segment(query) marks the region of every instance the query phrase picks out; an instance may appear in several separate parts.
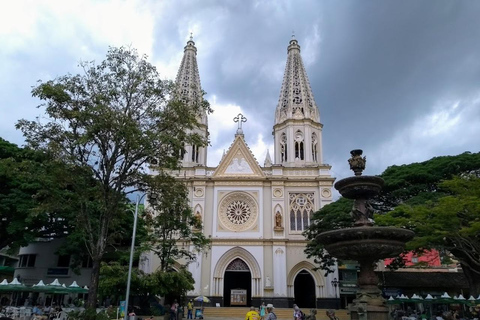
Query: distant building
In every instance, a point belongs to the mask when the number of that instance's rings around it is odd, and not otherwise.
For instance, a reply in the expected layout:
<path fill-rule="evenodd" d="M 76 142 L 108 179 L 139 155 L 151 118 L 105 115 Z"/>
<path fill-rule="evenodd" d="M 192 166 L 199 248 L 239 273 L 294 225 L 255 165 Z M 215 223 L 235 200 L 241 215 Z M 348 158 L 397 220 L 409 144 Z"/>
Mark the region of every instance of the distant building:
<path fill-rule="evenodd" d="M 4 280 L 2 279 L 6 279 L 9 281 L 13 280 L 14 273 L 18 260 L 18 258 L 16 254 L 10 254 L 7 252 L 9 248 L 7 247 L 0 250 L 0 281 Z"/>
<path fill-rule="evenodd" d="M 54 239 L 34 242 L 25 247 L 20 248 L 18 256 L 18 264 L 15 270 L 14 276 L 20 279 L 23 284 L 28 285 L 32 285 L 38 283 L 41 279 L 47 284 L 58 278 L 59 282 L 68 286 L 74 281 L 80 286 L 90 285 L 91 267 L 92 267 L 91 260 L 87 260 L 82 263 L 79 275 L 75 274 L 70 267 L 70 256 L 63 256 L 56 253 L 65 239 Z"/>
<path fill-rule="evenodd" d="M 379 265 L 377 274 L 379 278 L 380 285 L 383 289 L 384 296 L 388 297 L 403 294 L 410 296 L 414 294 L 439 296 L 446 292 L 453 296 L 461 294 L 466 295 L 469 291 L 468 283 L 461 269 L 454 263 L 447 265 L 442 264 L 442 260 L 440 254 L 437 250 L 432 249 L 421 254 L 410 252 L 404 255 L 405 267 L 397 270 L 389 270 L 388 266 L 392 263 L 393 259 L 385 259 L 384 265 Z"/>
<path fill-rule="evenodd" d="M 403 256 L 405 263 L 405 267 L 440 267 L 442 266 L 440 254 L 437 250 L 432 249 L 423 253 L 419 255 L 411 251 L 404 255 Z M 385 266 L 389 266 L 394 259 L 385 259 L 384 262 Z"/>

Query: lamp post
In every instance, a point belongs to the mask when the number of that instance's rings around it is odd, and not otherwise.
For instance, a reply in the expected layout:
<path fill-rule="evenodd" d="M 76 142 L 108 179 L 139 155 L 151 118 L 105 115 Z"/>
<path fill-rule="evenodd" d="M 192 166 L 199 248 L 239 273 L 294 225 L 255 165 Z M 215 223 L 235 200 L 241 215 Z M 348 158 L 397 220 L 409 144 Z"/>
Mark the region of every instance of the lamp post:
<path fill-rule="evenodd" d="M 336 309 L 338 309 L 337 292 L 337 286 L 339 286 L 339 280 L 338 282 L 337 278 L 334 278 L 331 282 L 331 283 L 335 290 L 335 295 L 336 303 L 335 301 L 336 307 Z"/>
<path fill-rule="evenodd" d="M 124 320 L 128 320 L 128 311 L 129 299 L 130 289 L 131 277 L 133 261 L 134 250 L 136 233 L 137 224 L 138 212 L 139 204 L 140 202 L 146 194 L 141 195 L 143 196 L 137 195 L 136 199 L 136 203 L 134 215 L 134 221 L 132 237 L 130 254 L 129 265 L 127 283 L 127 285 L 125 303 L 125 309 Z"/>

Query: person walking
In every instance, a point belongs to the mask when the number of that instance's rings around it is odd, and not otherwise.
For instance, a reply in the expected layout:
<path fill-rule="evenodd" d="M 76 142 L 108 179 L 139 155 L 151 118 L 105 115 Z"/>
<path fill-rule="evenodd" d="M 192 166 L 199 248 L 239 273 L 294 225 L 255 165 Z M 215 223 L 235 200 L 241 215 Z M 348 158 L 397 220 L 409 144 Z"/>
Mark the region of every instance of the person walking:
<path fill-rule="evenodd" d="M 297 304 L 293 304 L 293 320 L 296 320 L 296 311 L 298 308 Z"/>
<path fill-rule="evenodd" d="M 261 320 L 264 320 L 266 311 L 265 301 L 264 303 L 263 301 L 260 307 L 260 314 Z"/>
<path fill-rule="evenodd" d="M 254 305 L 253 307 L 252 305 L 249 312 L 247 312 L 245 320 L 259 320 L 260 318 L 260 316 L 255 309 Z"/>
<path fill-rule="evenodd" d="M 170 309 L 170 320 L 177 320 L 177 316 L 178 304 L 176 299 L 175 299 Z"/>
<path fill-rule="evenodd" d="M 193 307 L 193 301 L 191 298 L 187 304 L 187 319 L 192 319 Z"/>
<path fill-rule="evenodd" d="M 303 312 L 301 310 L 297 305 L 294 305 L 294 319 L 297 320 L 304 320 L 305 317 Z"/>
<path fill-rule="evenodd" d="M 267 313 L 266 320 L 276 320 L 277 318 L 276 314 L 273 311 L 274 308 L 272 304 L 267 304 L 266 308 L 268 315 Z"/>

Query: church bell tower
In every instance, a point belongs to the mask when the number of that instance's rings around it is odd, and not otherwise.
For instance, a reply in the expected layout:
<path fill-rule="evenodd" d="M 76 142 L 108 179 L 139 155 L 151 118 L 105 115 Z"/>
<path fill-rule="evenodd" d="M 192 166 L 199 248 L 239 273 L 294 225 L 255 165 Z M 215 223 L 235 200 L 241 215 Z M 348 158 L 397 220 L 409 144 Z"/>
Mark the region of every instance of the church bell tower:
<path fill-rule="evenodd" d="M 287 61 L 282 85 L 279 99 L 275 114 L 275 123 L 273 127 L 274 143 L 274 163 L 288 167 L 303 167 L 307 165 L 315 166 L 322 163 L 322 126 L 318 108 L 315 102 L 308 78 L 303 63 L 300 53 L 300 47 L 297 40 L 292 37 L 287 50 Z"/>
<path fill-rule="evenodd" d="M 196 57 L 197 49 L 191 36 L 184 49 L 184 54 L 176 79 L 177 91 L 183 102 L 191 104 L 192 106 L 197 105 L 199 109 L 197 116 L 197 120 L 200 125 L 192 131 L 205 138 L 208 138 L 208 120 L 206 111 L 199 106 L 203 100 L 203 92 L 201 86 L 200 79 Z M 206 166 L 207 160 L 207 147 L 205 146 L 187 145 L 184 152 L 180 155 L 182 167 Z"/>

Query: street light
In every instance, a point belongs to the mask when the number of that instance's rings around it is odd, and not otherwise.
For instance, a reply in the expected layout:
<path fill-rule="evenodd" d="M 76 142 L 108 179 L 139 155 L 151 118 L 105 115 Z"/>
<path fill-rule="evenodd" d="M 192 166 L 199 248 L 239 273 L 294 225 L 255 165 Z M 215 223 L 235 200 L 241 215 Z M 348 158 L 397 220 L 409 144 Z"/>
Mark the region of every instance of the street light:
<path fill-rule="evenodd" d="M 332 285 L 335 289 L 335 298 L 337 298 L 337 287 L 339 284 L 339 280 L 338 282 L 337 278 L 334 278 L 331 282 Z"/>
<path fill-rule="evenodd" d="M 339 284 L 339 280 L 338 282 L 337 278 L 334 278 L 331 282 L 331 283 L 335 290 L 335 299 L 337 299 L 337 287 Z M 336 302 L 337 308 L 338 310 L 338 305 Z"/>
<path fill-rule="evenodd" d="M 136 201 L 136 203 L 134 215 L 134 221 L 132 238 L 130 254 L 130 255 L 127 284 L 126 294 L 125 305 L 125 309 L 124 320 L 128 320 L 128 308 L 129 302 L 130 286 L 133 260 L 135 241 L 137 224 L 138 212 L 139 204 L 140 202 L 146 194 L 144 194 L 141 196 L 137 194 Z"/>

